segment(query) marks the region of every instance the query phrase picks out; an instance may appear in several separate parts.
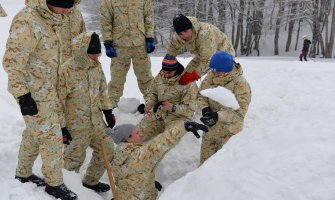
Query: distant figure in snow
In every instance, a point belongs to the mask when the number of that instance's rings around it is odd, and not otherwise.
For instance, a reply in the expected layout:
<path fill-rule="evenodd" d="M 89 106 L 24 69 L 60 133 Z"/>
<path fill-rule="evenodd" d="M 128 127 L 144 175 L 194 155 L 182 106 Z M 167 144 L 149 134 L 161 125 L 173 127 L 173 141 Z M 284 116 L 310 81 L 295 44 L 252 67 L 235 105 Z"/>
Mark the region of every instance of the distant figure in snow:
<path fill-rule="evenodd" d="M 6 17 L 7 15 L 5 11 L 2 7 L 0 3 L 0 17 Z"/>
<path fill-rule="evenodd" d="M 311 42 L 308 38 L 307 35 L 304 35 L 303 38 L 304 40 L 302 52 L 299 57 L 301 62 L 302 60 L 303 62 L 303 57 L 306 62 L 307 60 L 307 55 L 309 50 L 310 44 L 311 46 Z"/>
<path fill-rule="evenodd" d="M 197 102 L 198 109 L 202 109 L 202 116 L 200 119 L 205 125 L 209 126 L 209 130 L 208 134 L 203 135 L 202 140 L 200 158 L 200 162 L 201 164 L 207 160 L 211 156 L 221 149 L 224 144 L 234 135 L 242 131 L 245 116 L 247 112 L 251 99 L 251 89 L 249 84 L 243 76 L 242 66 L 238 63 L 234 62 L 232 55 L 223 51 L 218 51 L 210 58 L 209 67 L 211 69 L 200 86 Z M 219 86 L 224 87 L 233 93 L 239 105 L 239 109 L 234 109 L 223 105 L 218 102 L 211 99 L 200 94 L 200 91 L 210 88 L 214 88 Z"/>

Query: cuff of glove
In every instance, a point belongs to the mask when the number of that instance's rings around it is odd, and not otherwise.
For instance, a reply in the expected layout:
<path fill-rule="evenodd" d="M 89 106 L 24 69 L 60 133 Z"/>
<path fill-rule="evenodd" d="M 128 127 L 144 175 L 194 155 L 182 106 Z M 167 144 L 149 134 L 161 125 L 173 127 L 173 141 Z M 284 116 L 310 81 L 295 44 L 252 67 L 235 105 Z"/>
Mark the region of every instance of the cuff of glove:
<path fill-rule="evenodd" d="M 113 46 L 113 41 L 111 40 L 108 40 L 104 41 L 104 44 L 105 48 L 109 48 Z"/>

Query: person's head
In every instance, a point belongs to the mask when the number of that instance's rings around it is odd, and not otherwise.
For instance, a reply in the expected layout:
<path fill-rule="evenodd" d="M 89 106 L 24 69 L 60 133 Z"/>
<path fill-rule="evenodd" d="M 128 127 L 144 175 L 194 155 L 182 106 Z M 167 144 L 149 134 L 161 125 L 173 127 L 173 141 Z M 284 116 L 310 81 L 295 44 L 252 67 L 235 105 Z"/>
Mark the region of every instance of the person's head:
<path fill-rule="evenodd" d="M 165 77 L 166 78 L 171 78 L 182 73 L 184 69 L 184 67 L 177 61 L 176 57 L 168 54 L 166 54 L 162 62 L 162 66 L 161 75 Z"/>
<path fill-rule="evenodd" d="M 309 38 L 308 37 L 307 35 L 303 35 L 302 37 L 304 40 Z"/>
<path fill-rule="evenodd" d="M 119 144 L 123 142 L 130 143 L 138 143 L 138 144 L 142 143 L 142 139 L 140 134 L 136 127 L 134 125 L 130 124 L 123 124 L 113 128 L 110 134 L 112 136 L 114 143 Z"/>
<path fill-rule="evenodd" d="M 94 32 L 91 36 L 91 39 L 87 50 L 88 58 L 89 56 L 92 60 L 97 61 L 101 54 L 101 45 L 99 37 L 99 35 Z"/>
<path fill-rule="evenodd" d="M 232 71 L 234 64 L 233 56 L 230 54 L 224 51 L 217 51 L 217 52 L 213 54 L 210 60 L 209 67 L 216 75 L 225 75 Z"/>
<path fill-rule="evenodd" d="M 193 31 L 192 28 L 192 22 L 185 16 L 181 14 L 177 14 L 174 18 L 173 21 L 173 25 L 176 32 L 183 40 L 188 41 L 192 40 Z"/>
<path fill-rule="evenodd" d="M 50 11 L 51 11 L 56 14 L 60 14 L 67 15 L 69 12 L 70 8 L 72 8 L 74 4 L 74 0 L 46 0 L 47 5 Z"/>

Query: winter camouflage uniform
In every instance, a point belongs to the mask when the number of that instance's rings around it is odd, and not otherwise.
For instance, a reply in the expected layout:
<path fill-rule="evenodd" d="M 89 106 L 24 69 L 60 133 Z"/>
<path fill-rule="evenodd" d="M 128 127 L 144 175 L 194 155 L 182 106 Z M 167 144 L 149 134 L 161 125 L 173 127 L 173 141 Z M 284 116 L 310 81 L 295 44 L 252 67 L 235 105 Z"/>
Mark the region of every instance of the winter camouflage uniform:
<path fill-rule="evenodd" d="M 60 29 L 62 17 L 50 11 L 47 7 L 45 0 L 28 0 L 25 6 L 14 18 L 10 30 L 10 34 L 7 42 L 5 54 L 3 58 L 3 66 L 8 75 L 8 90 L 16 99 L 21 96 L 30 92 L 32 97 L 37 102 L 38 114 L 31 116 L 24 116 L 26 127 L 23 133 L 19 153 L 18 163 L 16 175 L 20 177 L 27 177 L 32 175 L 32 165 L 40 152 L 43 161 L 42 168 L 42 172 L 48 185 L 53 186 L 57 186 L 63 183 L 62 173 L 61 169 L 62 165 L 62 159 L 63 147 L 60 123 L 63 117 L 59 115 L 62 107 L 57 94 L 58 71 L 60 62 Z"/>
<path fill-rule="evenodd" d="M 71 44 L 71 40 L 75 37 L 81 33 L 85 32 L 85 24 L 82 15 L 77 7 L 79 4 L 81 0 L 75 0 L 75 6 L 71 8 L 69 13 L 68 14 L 63 16 L 62 26 L 61 30 L 62 46 L 62 63 L 66 62 L 71 56 L 72 52 Z"/>
<path fill-rule="evenodd" d="M 119 200 L 156 200 L 157 196 L 157 190 L 155 187 L 155 169 L 168 151 L 174 147 L 185 134 L 186 132 L 182 122 L 177 122 L 175 126 L 158 135 L 147 144 L 121 143 L 117 146 L 115 156 L 112 163 L 113 170 L 113 174 L 115 178 L 115 182 L 118 189 Z"/>
<path fill-rule="evenodd" d="M 0 3 L 0 17 L 6 17 L 7 15 L 5 11 L 2 7 Z"/>
<path fill-rule="evenodd" d="M 195 17 L 188 17 L 192 23 L 193 29 L 192 41 L 186 41 L 181 38 L 177 33 L 174 34 L 170 42 L 167 47 L 167 52 L 168 54 L 176 56 L 181 53 L 185 49 L 189 51 L 193 54 L 195 54 L 195 56 L 189 63 L 186 67 L 185 72 L 191 73 L 194 69 L 200 77 L 204 75 L 208 70 L 208 67 L 211 56 L 218 50 L 223 50 L 235 56 L 235 51 L 233 46 L 229 38 L 215 26 L 207 23 L 197 21 Z"/>
<path fill-rule="evenodd" d="M 87 51 L 91 38 L 92 33 L 83 33 L 73 39 L 72 45 L 74 57 L 70 59 L 61 66 L 59 85 L 59 97 L 63 104 L 66 118 L 66 124 L 61 127 L 67 127 L 72 136 L 72 142 L 65 147 L 64 160 L 64 167 L 70 171 L 74 170 L 78 172 L 85 159 L 86 150 L 89 145 L 93 150 L 93 155 L 85 176 L 83 182 L 89 185 L 94 185 L 98 183 L 105 170 L 103 156 L 100 147 L 101 141 L 104 141 L 107 152 L 111 160 L 113 151 L 113 140 L 105 134 L 106 128 L 102 115 L 102 110 L 107 110 L 112 108 L 108 96 L 106 80 L 100 63 L 88 58 Z"/>
<path fill-rule="evenodd" d="M 230 137 L 240 132 L 243 128 L 244 118 L 248 109 L 249 104 L 251 100 L 251 91 L 250 87 L 248 83 L 243 76 L 242 68 L 239 63 L 235 63 L 235 65 L 232 72 L 231 72 L 226 76 L 215 77 L 213 72 L 211 70 L 202 83 L 200 87 L 200 91 L 210 88 L 215 88 L 221 86 L 230 90 L 234 94 L 236 99 L 239 104 L 239 109 L 233 110 L 232 108 L 226 107 L 219 103 L 209 98 L 205 97 L 200 94 L 198 96 L 198 106 L 202 109 L 208 106 L 215 112 L 218 112 L 218 121 L 213 127 L 209 127 L 209 131 L 207 134 L 203 135 L 201 149 L 200 162 L 202 163 L 208 159 L 212 155 L 218 151 L 228 141 Z"/>
<path fill-rule="evenodd" d="M 162 132 L 167 128 L 172 127 L 179 121 L 184 121 L 193 117 L 194 113 L 194 109 L 191 108 L 190 104 L 196 100 L 197 92 L 197 86 L 193 83 L 186 85 L 180 85 L 178 82 L 180 75 L 169 78 L 165 78 L 160 74 L 158 74 L 148 89 L 148 94 L 145 99 L 146 101 L 146 106 L 153 107 L 159 101 L 168 101 L 176 106 L 175 112 L 163 111 L 162 106 L 160 106 L 156 114 L 149 115 L 145 115 L 142 119 L 138 125 L 138 129 L 141 134 L 144 141 L 154 136 L 158 133 Z"/>
<path fill-rule="evenodd" d="M 104 42 L 105 41 L 113 41 L 113 46 L 117 53 L 117 57 L 112 57 L 111 62 L 110 70 L 111 76 L 111 80 L 108 85 L 109 96 L 112 102 L 114 108 L 123 94 L 124 85 L 126 80 L 127 72 L 129 71 L 131 60 L 132 62 L 134 71 L 138 82 L 139 88 L 144 96 L 147 88 L 153 79 L 151 71 L 151 64 L 150 59 L 146 51 L 145 38 L 154 38 L 154 16 L 152 2 L 151 0 L 125 0 L 121 1 L 117 0 L 103 0 L 100 10 L 100 27 Z"/>

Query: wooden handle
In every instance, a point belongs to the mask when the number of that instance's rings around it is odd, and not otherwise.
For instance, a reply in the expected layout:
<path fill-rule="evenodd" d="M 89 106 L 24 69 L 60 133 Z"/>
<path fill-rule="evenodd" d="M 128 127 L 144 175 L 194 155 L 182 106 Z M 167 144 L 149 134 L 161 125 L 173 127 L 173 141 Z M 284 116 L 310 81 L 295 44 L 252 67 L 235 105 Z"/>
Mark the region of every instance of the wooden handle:
<path fill-rule="evenodd" d="M 107 156 L 103 142 L 102 140 L 101 143 L 101 148 L 103 155 L 104 160 L 106 169 L 108 174 L 109 181 L 111 186 L 112 191 L 114 200 L 118 200 L 118 195 L 114 180 L 111 168 L 110 163 L 107 157 Z"/>

